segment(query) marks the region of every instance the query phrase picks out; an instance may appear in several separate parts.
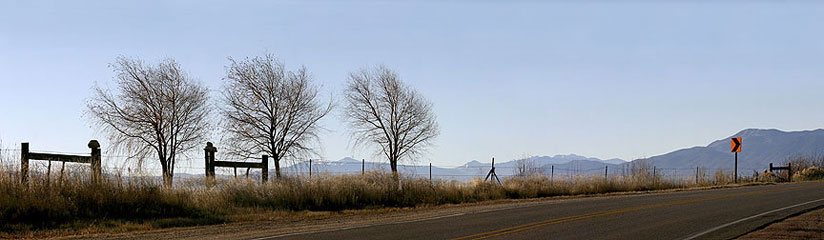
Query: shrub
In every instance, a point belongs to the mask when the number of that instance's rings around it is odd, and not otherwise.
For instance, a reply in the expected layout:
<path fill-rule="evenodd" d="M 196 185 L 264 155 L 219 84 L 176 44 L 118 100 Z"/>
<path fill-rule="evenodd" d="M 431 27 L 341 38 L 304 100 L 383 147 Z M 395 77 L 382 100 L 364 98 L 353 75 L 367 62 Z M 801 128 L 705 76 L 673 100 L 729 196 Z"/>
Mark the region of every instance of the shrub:
<path fill-rule="evenodd" d="M 824 168 L 815 166 L 813 166 L 802 170 L 794 175 L 794 179 L 801 180 L 819 180 L 824 179 Z"/>
<path fill-rule="evenodd" d="M 777 182 L 781 180 L 781 179 L 776 173 L 772 172 L 765 171 L 761 174 L 756 176 L 756 181 L 765 182 Z"/>

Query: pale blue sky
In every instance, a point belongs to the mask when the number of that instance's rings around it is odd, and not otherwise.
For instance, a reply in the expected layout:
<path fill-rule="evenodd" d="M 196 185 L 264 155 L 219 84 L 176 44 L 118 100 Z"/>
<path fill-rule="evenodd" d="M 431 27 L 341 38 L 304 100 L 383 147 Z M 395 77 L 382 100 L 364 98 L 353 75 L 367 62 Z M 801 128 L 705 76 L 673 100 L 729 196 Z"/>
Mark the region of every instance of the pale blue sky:
<path fill-rule="evenodd" d="M 474 159 L 488 162 L 490 157 L 507 160 L 528 154 L 547 155 L 574 153 L 593 157 L 633 159 L 708 143 L 746 128 L 813 129 L 824 126 L 824 3 L 809 1 L 639 1 L 499 2 L 453 1 L 409 2 L 233 1 L 217 2 L 195 1 L 5 1 L 0 1 L 0 119 L 0 138 L 7 147 L 17 147 L 22 140 L 32 142 L 33 148 L 86 153 L 85 142 L 92 138 L 106 139 L 93 131 L 81 116 L 93 82 L 111 82 L 114 73 L 107 66 L 119 55 L 138 57 L 153 63 L 166 56 L 177 59 L 188 72 L 214 90 L 219 91 L 228 55 L 237 58 L 259 55 L 267 51 L 278 55 L 291 69 L 305 64 L 326 93 L 339 94 L 349 72 L 368 65 L 384 64 L 396 70 L 404 80 L 432 101 L 442 130 L 434 148 L 419 162 L 455 166 Z M 330 131 L 322 136 L 324 158 L 334 160 L 347 156 L 367 159 L 372 153 L 350 148 L 345 128 L 337 113 L 323 122 Z"/>

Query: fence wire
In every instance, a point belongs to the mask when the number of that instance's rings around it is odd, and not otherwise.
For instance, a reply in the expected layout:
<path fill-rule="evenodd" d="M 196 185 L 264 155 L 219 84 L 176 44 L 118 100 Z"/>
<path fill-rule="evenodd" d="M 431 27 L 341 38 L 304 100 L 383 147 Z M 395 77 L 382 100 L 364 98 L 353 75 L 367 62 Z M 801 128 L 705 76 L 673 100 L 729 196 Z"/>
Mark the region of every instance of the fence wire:
<path fill-rule="evenodd" d="M 709 169 L 704 167 L 674 168 L 659 168 L 652 166 L 646 167 L 640 172 L 630 166 L 610 166 L 585 168 L 573 167 L 556 167 L 552 165 L 545 165 L 539 168 L 538 174 L 554 178 L 574 178 L 590 176 L 602 176 L 606 177 L 625 176 L 631 176 L 635 174 L 654 174 L 663 178 L 684 179 L 710 178 L 717 174 L 732 174 L 734 168 L 717 168 Z M 389 164 L 385 162 L 357 161 L 329 161 L 320 159 L 283 161 L 281 171 L 284 176 L 305 177 L 312 175 L 328 175 L 361 174 L 366 171 L 375 171 L 386 172 L 390 171 Z M 398 164 L 399 172 L 404 175 L 416 177 L 427 177 L 443 179 L 471 180 L 477 178 L 483 178 L 490 172 L 491 164 L 451 166 L 424 165 L 406 164 Z M 120 176 L 161 176 L 162 168 L 156 159 L 148 158 L 142 160 L 129 156 L 103 154 L 102 159 L 103 170 L 106 174 Z M 51 174 L 67 171 L 83 171 L 88 168 L 88 164 L 36 160 L 30 161 L 29 170 L 36 174 Z M 177 159 L 174 169 L 176 178 L 201 177 L 205 175 L 204 158 L 186 157 Z M 2 148 L 0 152 L 0 168 L 20 170 L 20 148 Z M 223 177 L 260 177 L 261 170 L 242 168 L 223 168 L 216 168 L 216 174 Z M 500 177 L 508 177 L 519 176 L 522 169 L 517 166 L 503 165 L 495 166 L 496 174 Z M 761 173 L 766 170 L 766 166 L 762 168 L 738 168 L 739 176 L 744 177 Z M 89 153 L 77 153 L 36 150 L 30 150 L 34 152 L 66 154 L 89 156 Z M 260 158 L 252 158 L 248 162 L 260 161 Z M 275 174 L 270 168 L 270 176 Z"/>

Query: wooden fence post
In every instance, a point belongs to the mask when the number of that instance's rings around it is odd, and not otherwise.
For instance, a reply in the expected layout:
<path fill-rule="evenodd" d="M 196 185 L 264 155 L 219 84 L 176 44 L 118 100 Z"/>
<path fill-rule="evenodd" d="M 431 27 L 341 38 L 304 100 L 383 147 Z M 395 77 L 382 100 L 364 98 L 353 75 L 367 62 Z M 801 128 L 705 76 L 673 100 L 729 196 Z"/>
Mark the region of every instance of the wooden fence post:
<path fill-rule="evenodd" d="M 262 170 L 261 175 L 262 173 L 262 183 L 264 183 L 268 182 L 268 170 L 269 172 L 268 163 L 268 155 L 262 155 Z"/>
<path fill-rule="evenodd" d="M 208 182 L 214 180 L 215 176 L 215 171 L 214 162 L 215 152 L 218 150 L 213 145 L 211 142 L 207 142 L 207 144 L 205 148 L 204 147 L 205 159 L 205 174 Z"/>
<path fill-rule="evenodd" d="M 792 182 L 792 167 L 791 163 L 788 163 L 788 168 L 787 166 L 788 174 L 788 182 Z"/>
<path fill-rule="evenodd" d="M 50 178 L 51 166 L 51 162 L 53 161 L 49 160 L 48 159 L 47 172 L 46 176 L 47 178 L 47 185 L 50 184 Z"/>
<path fill-rule="evenodd" d="M 47 153 L 30 152 L 29 143 L 25 142 L 21 143 L 21 182 L 25 183 L 28 181 L 29 171 L 29 160 L 44 160 L 49 162 L 47 173 L 47 181 L 50 182 L 51 164 L 52 161 L 60 161 L 64 164 L 61 168 L 61 182 L 62 180 L 63 170 L 66 162 L 87 163 L 91 165 L 91 180 L 95 182 L 102 180 L 102 165 L 101 160 L 102 156 L 99 142 L 96 140 L 90 140 L 87 146 L 91 149 L 91 156 L 74 155 Z"/>
<path fill-rule="evenodd" d="M 25 181 L 26 183 L 28 178 L 29 164 L 28 154 L 29 152 L 29 144 L 28 142 L 25 142 L 21 143 L 21 181 L 25 183 Z"/>
<path fill-rule="evenodd" d="M 101 155 L 100 143 L 96 140 L 91 140 L 88 144 L 88 146 L 91 150 L 91 165 L 93 181 L 100 181 L 102 176 Z"/>
<path fill-rule="evenodd" d="M 65 165 L 65 161 L 63 161 L 61 166 L 60 173 L 60 174 L 59 180 L 62 184 L 63 180 Z"/>
<path fill-rule="evenodd" d="M 252 168 L 261 168 L 261 183 L 264 184 L 268 182 L 269 170 L 269 155 L 262 155 L 259 163 L 255 162 L 242 162 L 220 161 L 215 161 L 215 154 L 218 150 L 211 142 L 207 142 L 207 146 L 204 148 L 205 158 L 204 157 L 205 165 L 205 172 L 207 185 L 212 186 L 216 177 L 216 173 L 215 171 L 216 167 L 224 167 L 233 169 L 234 177 L 236 180 L 237 176 L 237 168 L 246 168 L 246 178 L 248 178 Z"/>

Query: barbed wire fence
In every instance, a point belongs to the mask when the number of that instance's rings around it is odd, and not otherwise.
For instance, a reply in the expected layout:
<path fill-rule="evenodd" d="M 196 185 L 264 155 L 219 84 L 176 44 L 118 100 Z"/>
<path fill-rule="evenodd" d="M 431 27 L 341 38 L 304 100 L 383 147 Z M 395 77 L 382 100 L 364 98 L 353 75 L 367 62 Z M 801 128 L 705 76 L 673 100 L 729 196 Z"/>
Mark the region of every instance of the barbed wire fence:
<path fill-rule="evenodd" d="M 309 159 L 305 160 L 284 160 L 281 169 L 282 175 L 288 177 L 307 177 L 326 175 L 363 174 L 367 172 L 390 172 L 389 163 L 379 161 L 331 161 L 320 159 Z M 464 181 L 485 177 L 491 167 L 490 164 L 449 166 L 405 164 L 398 164 L 400 174 L 415 178 L 427 178 Z M 159 177 L 162 171 L 157 160 L 152 158 L 138 159 L 123 155 L 110 155 L 102 154 L 103 171 L 107 176 L 128 177 L 143 177 L 150 176 Z M 636 174 L 628 170 L 627 164 L 588 168 L 559 164 L 540 167 L 540 174 L 555 179 L 571 179 L 584 177 L 601 176 L 606 178 L 618 176 L 624 177 Z M 644 169 L 642 174 L 648 174 L 669 181 L 682 183 L 712 178 L 717 174 L 731 174 L 734 170 L 730 168 L 718 168 L 710 169 L 699 166 L 687 168 L 658 168 L 652 165 L 650 169 Z M 35 174 L 44 174 L 85 171 L 89 168 L 81 164 L 50 161 L 32 161 L 29 165 L 30 171 Z M 177 159 L 175 170 L 175 178 L 205 177 L 204 159 L 189 156 Z M 0 153 L 0 168 L 7 170 L 20 170 L 20 148 L 1 148 Z M 215 174 L 221 177 L 260 177 L 260 170 L 241 168 L 217 168 Z M 495 167 L 499 176 L 504 178 L 522 176 L 522 168 L 500 164 Z M 749 176 L 745 173 L 761 174 L 765 168 L 739 168 L 739 176 Z M 47 153 L 85 155 L 90 153 L 62 152 L 34 149 L 32 151 Z M 261 161 L 257 158 L 247 161 Z"/>

